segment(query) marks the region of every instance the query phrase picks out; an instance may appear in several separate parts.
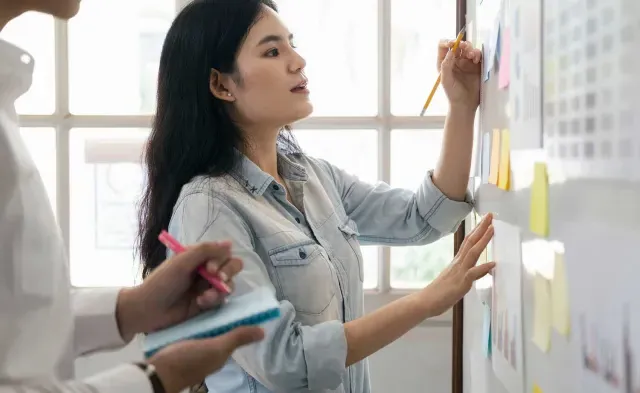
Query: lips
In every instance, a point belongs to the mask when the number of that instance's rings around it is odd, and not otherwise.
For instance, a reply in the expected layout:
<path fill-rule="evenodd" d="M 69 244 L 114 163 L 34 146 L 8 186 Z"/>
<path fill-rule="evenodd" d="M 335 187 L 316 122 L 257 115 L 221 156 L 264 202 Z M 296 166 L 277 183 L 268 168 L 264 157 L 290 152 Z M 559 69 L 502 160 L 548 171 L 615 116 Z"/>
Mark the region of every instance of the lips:
<path fill-rule="evenodd" d="M 289 91 L 294 92 L 298 92 L 305 91 L 307 87 L 307 81 L 306 79 L 302 81 L 299 84 L 295 86 Z"/>

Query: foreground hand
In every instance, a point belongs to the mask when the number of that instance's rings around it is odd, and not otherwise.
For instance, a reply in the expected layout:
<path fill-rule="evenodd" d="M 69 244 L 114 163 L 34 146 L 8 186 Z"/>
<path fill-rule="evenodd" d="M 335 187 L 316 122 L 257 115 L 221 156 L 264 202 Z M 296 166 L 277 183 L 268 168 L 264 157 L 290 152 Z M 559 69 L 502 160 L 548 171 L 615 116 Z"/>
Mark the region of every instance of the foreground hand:
<path fill-rule="evenodd" d="M 480 96 L 481 63 L 482 53 L 479 49 L 474 49 L 470 43 L 465 41 L 461 41 L 456 51 L 449 50 L 454 46 L 455 40 L 443 40 L 439 42 L 437 67 L 441 74 L 441 82 L 451 106 L 456 107 L 460 106 L 475 112 L 479 104 Z"/>
<path fill-rule="evenodd" d="M 231 257 L 230 243 L 202 243 L 193 247 L 189 247 L 187 251 L 168 259 L 149 275 L 140 286 L 122 290 L 118 298 L 117 317 L 122 336 L 126 340 L 138 333 L 146 333 L 170 326 L 190 318 L 205 310 L 218 306 L 225 298 L 196 273 L 198 267 L 204 264 L 209 272 L 219 274 L 232 289 L 233 287 L 232 279 L 242 268 L 242 263 L 239 259 Z"/>
<path fill-rule="evenodd" d="M 479 257 L 493 236 L 494 232 L 492 224 L 493 216 L 489 214 L 484 217 L 480 223 L 470 234 L 466 236 L 457 254 L 451 264 L 430 284 L 441 297 L 439 303 L 437 313 L 441 314 L 457 303 L 471 289 L 474 282 L 489 273 L 495 266 L 495 262 L 489 262 L 476 266 Z"/>
<path fill-rule="evenodd" d="M 149 359 L 148 363 L 154 365 L 158 375 L 167 393 L 177 393 L 202 382 L 207 376 L 219 370 L 238 347 L 243 346 L 261 340 L 265 334 L 260 327 L 240 327 L 224 335 L 209 339 L 183 341 L 167 346 Z"/>

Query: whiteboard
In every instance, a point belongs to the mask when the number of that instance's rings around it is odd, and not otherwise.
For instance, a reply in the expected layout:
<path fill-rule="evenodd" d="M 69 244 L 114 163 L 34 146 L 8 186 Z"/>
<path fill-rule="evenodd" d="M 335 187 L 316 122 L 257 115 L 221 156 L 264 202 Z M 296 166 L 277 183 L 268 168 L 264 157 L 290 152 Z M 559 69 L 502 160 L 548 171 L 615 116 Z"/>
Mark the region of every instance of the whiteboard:
<path fill-rule="evenodd" d="M 640 1 L 555 0 L 551 8 L 545 1 L 542 22 L 547 29 L 550 25 L 547 19 L 555 17 L 558 21 L 550 33 L 540 33 L 541 42 L 550 37 L 569 48 L 574 39 L 583 44 L 583 51 L 568 69 L 572 69 L 570 78 L 565 78 L 552 66 L 554 58 L 558 68 L 561 54 L 548 53 L 548 46 L 544 46 L 543 60 L 537 67 L 541 74 L 542 146 L 533 149 L 526 143 L 511 151 L 511 190 L 506 192 L 490 184 L 482 184 L 479 177 L 472 179 L 477 214 L 496 213 L 496 219 L 519 227 L 523 243 L 540 238 L 529 229 L 530 195 L 534 161 L 547 162 L 549 174 L 549 239 L 565 245 L 570 290 L 609 294 L 615 300 L 619 296 L 640 298 L 640 287 L 629 281 L 640 265 L 640 257 L 634 246 L 640 239 L 640 136 L 640 77 L 623 73 L 630 67 L 640 68 L 640 55 L 626 51 L 624 45 L 640 48 Z M 568 338 L 552 330 L 550 349 L 546 354 L 532 343 L 534 270 L 522 269 L 522 301 L 524 368 L 524 392 L 531 392 L 535 382 L 545 392 L 626 392 L 624 385 L 607 391 L 582 372 L 578 306 L 571 308 L 571 332 Z M 482 346 L 485 292 L 473 290 L 464 298 L 464 329 L 463 380 L 464 392 L 518 393 L 508 390 L 493 372 L 491 359 L 484 356 Z M 482 140 L 481 133 L 497 128 L 511 128 L 512 136 L 522 128 L 513 122 L 508 90 L 498 90 L 496 77 L 483 84 L 476 143 Z M 477 18 L 481 6 L 503 19 L 514 1 L 503 3 L 492 0 L 467 0 L 467 22 L 472 21 L 473 37 L 481 36 L 476 26 L 489 25 L 490 17 Z M 555 101 L 552 114 L 547 113 L 554 89 L 567 95 L 566 105 L 574 110 L 565 119 L 569 128 L 564 136 L 558 134 L 560 101 Z M 595 56 L 592 63 L 588 63 L 587 47 L 592 41 L 604 49 L 611 33 L 616 37 L 613 52 Z M 592 65 L 605 75 L 609 66 L 613 76 L 591 86 L 586 82 Z M 557 35 L 561 18 L 571 35 Z M 616 160 L 607 160 L 606 149 L 619 152 Z M 571 92 L 580 97 L 581 105 L 573 107 Z M 640 341 L 640 328 L 630 333 L 634 342 Z M 573 119 L 580 122 L 581 131 L 572 132 Z M 597 19 L 597 34 L 590 33 L 593 18 Z M 595 118 L 595 130 L 587 132 L 588 122 Z M 588 97 L 594 90 L 599 94 L 595 104 Z M 640 308 L 637 302 L 632 306 L 637 318 Z M 572 47 L 564 52 L 571 55 L 579 52 Z M 584 21 L 581 29 L 571 18 Z M 614 276 L 603 281 L 603 271 Z M 523 248 L 523 260 L 532 258 Z M 615 9 L 612 16 L 606 5 Z M 585 12 L 577 11 L 579 7 L 587 7 Z M 611 147 L 601 142 L 611 140 Z M 601 266 L 602 270 L 585 268 Z M 560 155 L 561 144 L 565 152 Z M 610 18 L 609 24 L 602 18 Z"/>

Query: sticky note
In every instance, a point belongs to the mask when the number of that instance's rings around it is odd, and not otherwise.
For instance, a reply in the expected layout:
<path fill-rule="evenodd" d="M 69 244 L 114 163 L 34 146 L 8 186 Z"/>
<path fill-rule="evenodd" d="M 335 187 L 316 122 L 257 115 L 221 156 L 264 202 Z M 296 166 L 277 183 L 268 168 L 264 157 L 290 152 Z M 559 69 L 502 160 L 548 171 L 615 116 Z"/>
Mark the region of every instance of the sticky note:
<path fill-rule="evenodd" d="M 498 184 L 498 175 L 500 160 L 500 143 L 501 135 L 499 129 L 494 129 L 492 135 L 491 151 L 490 166 L 489 179 L 489 183 L 496 185 Z"/>
<path fill-rule="evenodd" d="M 493 67 L 497 58 L 500 58 L 501 52 L 501 29 L 500 18 L 496 18 L 494 26 L 491 32 L 490 45 L 490 51 L 488 60 Z"/>
<path fill-rule="evenodd" d="M 489 181 L 490 168 L 491 162 L 491 135 L 488 133 L 484 133 L 483 136 L 481 150 L 481 180 L 484 185 Z"/>
<path fill-rule="evenodd" d="M 549 281 L 539 273 L 535 275 L 534 282 L 534 299 L 533 322 L 533 329 L 532 340 L 537 347 L 542 351 L 546 353 L 550 349 L 551 315 L 551 299 Z"/>
<path fill-rule="evenodd" d="M 508 129 L 503 129 L 501 134 L 500 151 L 499 173 L 498 176 L 498 187 L 504 190 L 509 190 L 510 186 L 510 135 Z"/>
<path fill-rule="evenodd" d="M 502 48 L 499 66 L 499 72 L 498 89 L 504 89 L 509 85 L 510 77 L 510 32 L 509 28 L 506 28 L 504 33 L 502 36 Z"/>
<path fill-rule="evenodd" d="M 489 41 L 485 41 L 482 46 L 483 60 L 483 64 L 482 68 L 483 72 L 483 82 L 487 82 L 489 80 L 493 62 L 489 61 L 490 55 L 490 50 L 491 52 Z"/>
<path fill-rule="evenodd" d="M 561 253 L 556 253 L 555 255 L 554 274 L 551 283 L 552 325 L 554 329 L 564 336 L 568 336 L 570 331 L 570 320 L 569 303 L 567 281 L 566 271 L 564 259 L 564 255 Z"/>
<path fill-rule="evenodd" d="M 489 305 L 483 302 L 483 324 L 482 341 L 481 341 L 485 358 L 489 358 L 491 355 L 491 311 Z"/>
<path fill-rule="evenodd" d="M 540 385 L 534 384 L 533 387 L 532 392 L 535 393 L 543 393 L 542 389 L 538 386 Z"/>
<path fill-rule="evenodd" d="M 548 236 L 549 230 L 549 188 L 547 168 L 545 163 L 539 162 L 534 165 L 534 178 L 531 189 L 530 212 L 530 231 L 544 237 Z"/>

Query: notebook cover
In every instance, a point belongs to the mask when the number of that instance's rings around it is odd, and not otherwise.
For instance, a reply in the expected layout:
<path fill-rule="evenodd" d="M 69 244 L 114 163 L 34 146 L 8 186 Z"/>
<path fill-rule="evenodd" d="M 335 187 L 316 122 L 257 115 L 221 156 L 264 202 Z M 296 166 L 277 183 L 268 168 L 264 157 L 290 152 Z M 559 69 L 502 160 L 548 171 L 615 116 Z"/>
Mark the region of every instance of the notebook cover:
<path fill-rule="evenodd" d="M 263 287 L 254 290 L 246 294 L 235 297 L 230 297 L 226 303 L 218 309 L 205 312 L 193 318 L 168 328 L 156 332 L 150 333 L 145 337 L 143 346 L 145 354 L 148 357 L 169 344 L 182 340 L 191 339 L 213 337 L 223 334 L 238 326 L 260 324 L 280 316 L 279 303 L 269 288 Z"/>

